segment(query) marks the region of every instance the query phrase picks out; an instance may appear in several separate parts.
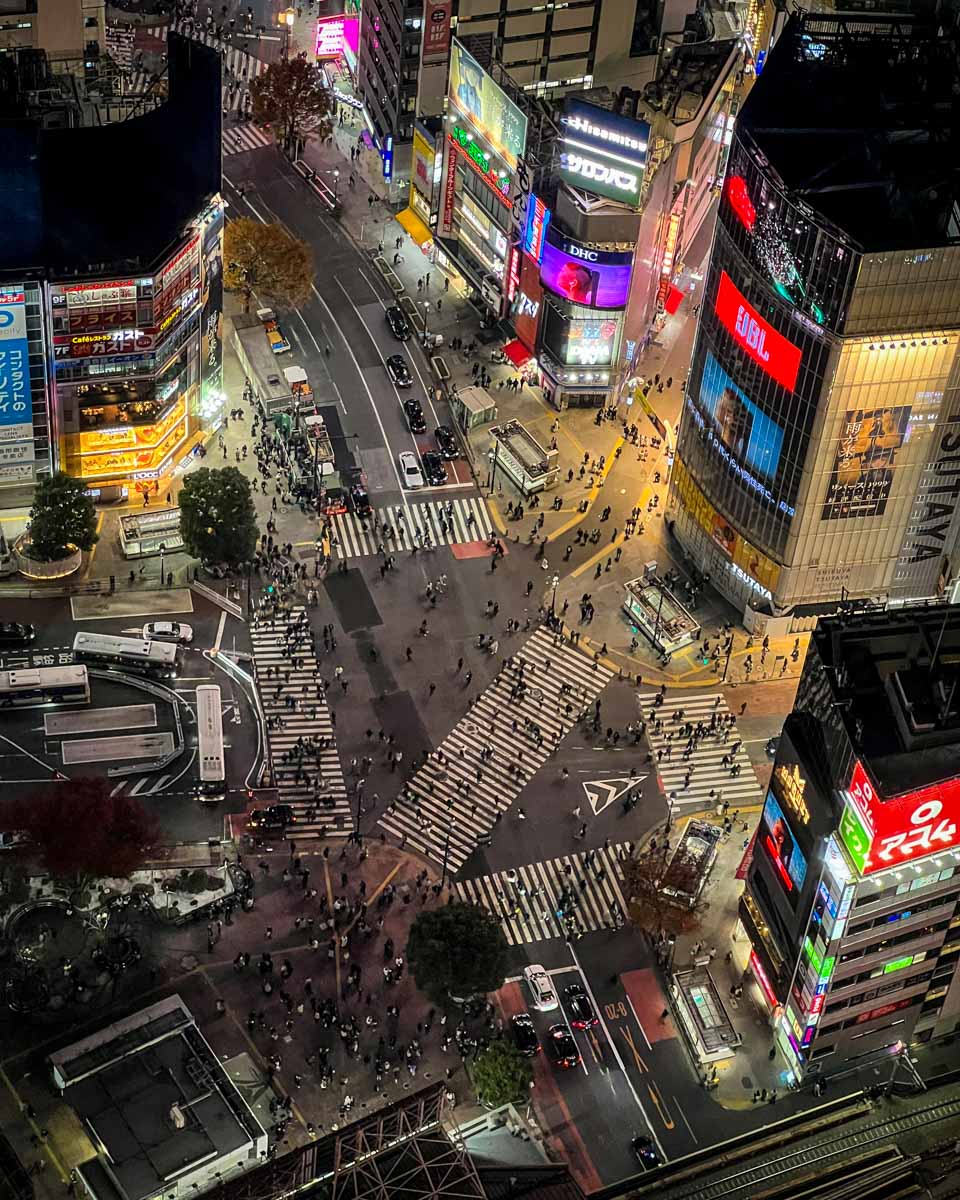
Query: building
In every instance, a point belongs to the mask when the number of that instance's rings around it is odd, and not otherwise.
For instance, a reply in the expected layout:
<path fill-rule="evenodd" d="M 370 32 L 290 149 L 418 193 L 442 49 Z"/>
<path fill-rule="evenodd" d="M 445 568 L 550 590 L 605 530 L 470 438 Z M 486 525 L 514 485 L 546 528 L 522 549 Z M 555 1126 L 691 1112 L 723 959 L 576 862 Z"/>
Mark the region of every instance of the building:
<path fill-rule="evenodd" d="M 424 0 L 368 0 L 362 7 L 358 55 L 357 86 L 380 151 L 386 150 L 389 138 L 394 156 L 400 155 L 408 161 L 410 144 L 413 138 L 424 22 Z M 427 7 L 436 7 L 428 0 Z"/>
<path fill-rule="evenodd" d="M 90 1143 L 91 1156 L 76 1168 L 83 1186 L 93 1200 L 177 1200 L 223 1184 L 266 1159 L 268 1135 L 206 1041 L 181 998 L 175 994 L 49 1056 L 54 1081 Z"/>
<path fill-rule="evenodd" d="M 943 169 L 959 134 L 953 97 L 960 82 L 956 36 L 911 17 L 872 15 L 867 21 L 808 14 L 793 18 L 777 42 L 736 120 L 685 398 L 667 509 L 670 525 L 695 565 L 743 613 L 749 626 L 783 617 L 783 630 L 805 626 L 849 596 L 900 602 L 940 594 L 953 575 L 960 524 L 952 453 L 958 443 L 957 347 L 960 340 L 960 179 Z"/>
<path fill-rule="evenodd" d="M 822 619 L 813 633 L 794 708 L 784 727 L 740 905 L 740 920 L 752 946 L 750 965 L 770 1008 L 777 1043 L 795 1077 L 832 1073 L 894 1054 L 911 1042 L 922 1042 L 960 1029 L 960 673 L 960 612 L 947 605 L 934 605 Z"/>
<path fill-rule="evenodd" d="M 148 111 L 131 101 L 123 119 L 105 122 L 100 105 L 75 77 L 44 72 L 44 88 L 34 89 L 38 59 L 32 50 L 1 60 L 15 86 L 7 91 L 0 114 L 0 138 L 5 146 L 6 182 L 0 207 L 7 214 L 0 227 L 0 310 L 8 314 L 0 345 L 12 372 L 11 403 L 0 408 L 0 496 L 15 504 L 38 477 L 60 469 L 85 480 L 95 496 L 159 492 L 208 429 L 222 418 L 221 321 L 222 299 L 222 204 L 220 198 L 220 64 L 217 52 L 177 35 L 170 35 L 166 94 Z M 118 163 L 137 162 L 136 202 L 117 176 Z"/>
<path fill-rule="evenodd" d="M 97 61 L 106 44 L 105 13 L 104 0 L 10 0 L 4 6 L 0 27 L 0 56 L 9 55 L 13 58 L 25 51 L 42 52 L 54 72 L 78 72 L 84 76 L 96 68 Z"/>

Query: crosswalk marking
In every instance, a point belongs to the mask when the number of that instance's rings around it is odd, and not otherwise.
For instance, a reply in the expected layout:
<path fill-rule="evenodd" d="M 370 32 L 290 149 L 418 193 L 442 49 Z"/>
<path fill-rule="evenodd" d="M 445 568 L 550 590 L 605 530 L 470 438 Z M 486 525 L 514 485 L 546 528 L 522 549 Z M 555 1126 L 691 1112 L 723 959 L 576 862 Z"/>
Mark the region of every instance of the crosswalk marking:
<path fill-rule="evenodd" d="M 474 850 L 478 838 L 486 836 L 533 776 L 551 756 L 583 711 L 591 705 L 614 674 L 549 630 L 541 627 L 520 647 L 423 766 L 412 777 L 401 796 L 389 805 L 378 824 L 405 844 L 455 873 Z M 517 692 L 519 679 L 526 685 Z"/>
<path fill-rule="evenodd" d="M 626 917 L 626 905 L 621 887 L 624 861 L 629 855 L 629 843 L 625 843 L 591 852 L 567 855 L 457 882 L 454 889 L 461 900 L 482 905 L 499 918 L 508 944 L 518 945 L 615 927 Z"/>
<path fill-rule="evenodd" d="M 722 760 L 740 739 L 734 723 L 727 723 L 730 712 L 721 693 L 699 693 L 667 698 L 661 706 L 654 706 L 655 694 L 645 694 L 640 697 L 641 710 L 647 725 L 646 733 L 663 790 L 675 809 L 709 807 L 723 801 L 729 801 L 731 809 L 761 803 L 763 796 L 749 757 L 741 744 L 732 756 L 732 763 L 740 767 L 740 773 L 735 777 Z M 706 731 L 685 760 L 684 754 L 688 739 L 680 730 L 692 724 L 694 732 L 701 723 Z M 710 732 L 711 722 L 716 719 L 716 732 Z M 675 716 L 679 711 L 684 715 L 678 721 Z M 662 722 L 658 733 L 656 721 Z"/>
<path fill-rule="evenodd" d="M 225 45 L 217 41 L 212 33 L 202 30 L 191 31 L 187 28 L 186 35 L 194 40 L 220 51 L 224 74 L 223 107 L 228 111 L 240 111 L 244 104 L 250 81 L 265 71 L 269 64 L 265 61 L 234 45 Z M 165 44 L 170 25 L 151 26 L 147 33 Z M 234 80 L 240 83 L 238 87 L 230 88 L 229 84 Z"/>
<path fill-rule="evenodd" d="M 436 500 L 377 508 L 369 519 L 362 520 L 353 513 L 335 515 L 332 519 L 332 531 L 335 539 L 334 552 L 344 558 L 376 554 L 378 544 L 382 543 L 387 551 L 410 550 L 423 542 L 417 539 L 417 531 L 428 537 L 433 545 L 449 545 L 485 540 L 492 535 L 492 526 L 484 499 L 477 497 L 461 497 L 448 501 Z M 394 532 L 385 537 L 384 525 Z"/>
<path fill-rule="evenodd" d="M 222 131 L 223 155 L 237 154 L 272 144 L 272 138 L 251 121 L 233 126 L 225 126 Z"/>
<path fill-rule="evenodd" d="M 352 831 L 351 807 L 334 737 L 333 724 L 318 671 L 317 661 L 309 642 L 310 626 L 304 625 L 308 639 L 287 654 L 284 643 L 288 620 L 258 618 L 250 630 L 257 684 L 266 718 L 282 717 L 283 728 L 268 728 L 267 735 L 279 801 L 292 805 L 297 817 L 295 832 L 296 837 L 318 837 L 325 828 L 328 836 L 345 836 Z M 318 743 L 318 751 L 304 756 L 303 767 L 306 777 L 297 780 L 297 760 L 284 762 L 284 756 L 293 751 L 300 740 Z M 295 605 L 289 617 L 290 622 L 299 621 L 304 608 Z M 286 703 L 287 696 L 295 699 L 296 707 L 291 709 Z"/>

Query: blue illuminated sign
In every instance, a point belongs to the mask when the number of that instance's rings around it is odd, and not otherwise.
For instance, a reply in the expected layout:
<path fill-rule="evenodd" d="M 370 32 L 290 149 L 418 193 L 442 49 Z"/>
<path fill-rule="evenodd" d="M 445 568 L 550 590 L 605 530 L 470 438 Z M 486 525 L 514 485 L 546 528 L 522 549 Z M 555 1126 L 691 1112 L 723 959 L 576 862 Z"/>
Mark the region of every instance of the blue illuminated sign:
<path fill-rule="evenodd" d="M 32 422 L 32 401 L 29 378 L 28 344 L 25 317 L 25 297 L 23 292 L 0 292 L 0 441 L 31 440 L 33 435 Z"/>

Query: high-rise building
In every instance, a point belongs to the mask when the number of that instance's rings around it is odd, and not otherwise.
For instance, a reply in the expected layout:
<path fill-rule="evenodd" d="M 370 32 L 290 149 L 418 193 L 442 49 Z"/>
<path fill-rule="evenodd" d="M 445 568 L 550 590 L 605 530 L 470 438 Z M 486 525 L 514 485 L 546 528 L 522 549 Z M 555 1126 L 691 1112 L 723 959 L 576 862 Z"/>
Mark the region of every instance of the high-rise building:
<path fill-rule="evenodd" d="M 770 1008 L 776 1040 L 795 1078 L 831 1073 L 901 1051 L 905 1045 L 960 1030 L 960 673 L 960 610 L 943 604 L 822 619 L 813 633 L 793 712 L 785 722 L 740 904 L 740 921 L 751 943 L 750 965 Z"/>
<path fill-rule="evenodd" d="M 960 138 L 954 100 L 960 77 L 957 37 L 919 19 L 870 15 L 852 24 L 843 16 L 806 14 L 792 19 L 771 52 L 736 121 L 680 427 L 667 511 L 674 532 L 698 569 L 750 619 L 749 610 L 806 622 L 850 596 L 901 601 L 940 594 L 955 572 L 960 518 L 954 451 L 960 444 L 958 353 L 960 334 L 960 180 L 945 168 Z"/>

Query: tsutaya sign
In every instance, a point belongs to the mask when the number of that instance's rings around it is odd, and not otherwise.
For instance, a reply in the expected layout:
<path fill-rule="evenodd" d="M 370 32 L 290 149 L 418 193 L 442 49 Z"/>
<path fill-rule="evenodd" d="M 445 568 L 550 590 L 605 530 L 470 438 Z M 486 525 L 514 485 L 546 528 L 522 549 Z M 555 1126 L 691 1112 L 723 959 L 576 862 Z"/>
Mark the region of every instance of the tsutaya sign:
<path fill-rule="evenodd" d="M 764 371 L 790 392 L 794 391 L 802 355 L 801 351 L 766 322 L 739 291 L 725 271 L 721 271 L 715 306 L 716 313 L 721 323 L 741 349 Z"/>
<path fill-rule="evenodd" d="M 563 131 L 560 158 L 560 177 L 574 187 L 633 206 L 638 206 L 646 161 L 649 127 L 646 123 L 622 116 L 573 98 L 567 98 L 561 120 Z"/>
<path fill-rule="evenodd" d="M 954 779 L 886 800 L 878 796 L 859 759 L 854 765 L 848 790 L 848 798 L 840 826 L 840 835 L 857 869 L 865 875 L 921 859 L 930 854 L 941 853 L 960 844 L 957 818 L 960 813 L 960 779 Z"/>

